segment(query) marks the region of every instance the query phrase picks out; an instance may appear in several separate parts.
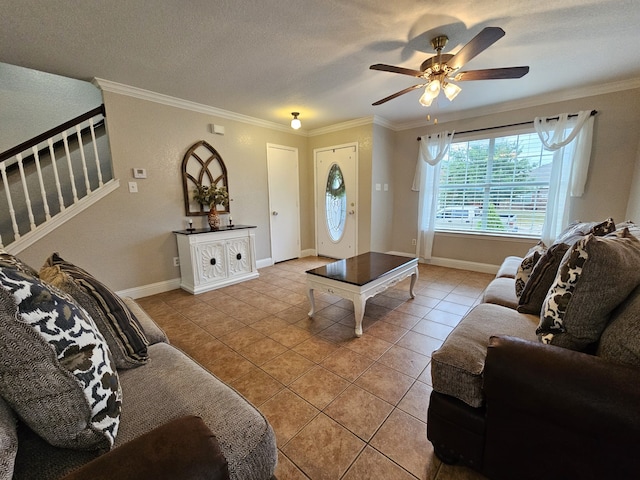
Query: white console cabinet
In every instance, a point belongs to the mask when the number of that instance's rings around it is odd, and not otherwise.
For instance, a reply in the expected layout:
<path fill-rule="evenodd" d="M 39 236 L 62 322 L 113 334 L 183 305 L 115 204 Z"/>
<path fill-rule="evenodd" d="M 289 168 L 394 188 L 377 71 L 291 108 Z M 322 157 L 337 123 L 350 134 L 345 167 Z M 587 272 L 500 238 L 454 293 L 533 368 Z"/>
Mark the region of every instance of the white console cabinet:
<path fill-rule="evenodd" d="M 177 240 L 181 274 L 181 288 L 193 294 L 197 294 L 258 277 L 259 274 L 256 267 L 254 226 L 237 225 L 231 228 L 226 227 L 213 231 L 208 229 L 184 230 L 174 232 Z"/>

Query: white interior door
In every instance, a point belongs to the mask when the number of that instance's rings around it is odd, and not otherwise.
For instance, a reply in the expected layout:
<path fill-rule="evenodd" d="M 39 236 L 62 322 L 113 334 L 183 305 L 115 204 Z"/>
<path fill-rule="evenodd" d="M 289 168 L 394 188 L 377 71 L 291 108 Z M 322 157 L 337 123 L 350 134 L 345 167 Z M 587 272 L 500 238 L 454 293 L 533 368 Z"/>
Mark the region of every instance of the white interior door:
<path fill-rule="evenodd" d="M 267 157 L 269 197 L 271 244 L 271 256 L 274 263 L 300 257 L 299 201 L 298 154 L 297 148 L 283 146 L 271 144 L 267 144 Z"/>
<path fill-rule="evenodd" d="M 315 172 L 316 184 L 315 188 L 316 204 L 316 246 L 318 255 L 342 259 L 357 255 L 357 166 L 358 158 L 356 145 L 345 145 L 315 150 Z"/>

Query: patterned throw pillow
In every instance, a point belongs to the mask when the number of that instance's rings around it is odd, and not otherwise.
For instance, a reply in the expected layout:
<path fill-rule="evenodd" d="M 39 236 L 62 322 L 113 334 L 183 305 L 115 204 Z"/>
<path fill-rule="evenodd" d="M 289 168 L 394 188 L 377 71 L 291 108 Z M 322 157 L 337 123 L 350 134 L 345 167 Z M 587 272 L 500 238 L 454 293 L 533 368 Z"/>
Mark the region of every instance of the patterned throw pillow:
<path fill-rule="evenodd" d="M 527 282 L 522 290 L 517 308 L 517 312 L 539 315 L 541 310 L 542 305 L 547 295 L 549 289 L 553 283 L 559 267 L 566 252 L 570 247 L 566 244 L 553 244 L 541 257 L 534 267 Z"/>
<path fill-rule="evenodd" d="M 525 286 L 535 266 L 547 249 L 546 245 L 541 240 L 527 252 L 520 265 L 517 271 L 515 279 L 515 285 L 516 297 L 520 297 Z"/>
<path fill-rule="evenodd" d="M 540 323 L 536 331 L 542 342 L 576 350 L 583 351 L 595 344 L 600 338 L 612 311 L 625 300 L 628 296 L 640 283 L 640 241 L 625 230 L 617 237 L 599 237 L 591 234 L 576 243 L 566 255 L 543 305 Z"/>
<path fill-rule="evenodd" d="M 76 449 L 110 449 L 118 431 L 121 404 L 121 393 L 118 376 L 105 341 L 88 314 L 74 303 L 70 297 L 34 277 L 14 268 L 0 266 L 0 380 L 0 394 L 30 428 L 54 446 Z"/>
<path fill-rule="evenodd" d="M 0 266 L 3 266 L 16 269 L 33 276 L 38 278 L 38 272 L 18 258 L 10 254 L 3 249 L 0 249 Z"/>
<path fill-rule="evenodd" d="M 568 226 L 558 237 L 554 243 L 564 243 L 571 246 L 583 237 L 591 233 L 598 236 L 602 236 L 614 232 L 616 229 L 615 224 L 612 218 L 609 218 L 602 222 L 575 222 Z"/>
<path fill-rule="evenodd" d="M 86 296 L 77 295 L 76 301 L 91 313 L 100 310 L 96 315 L 99 327 L 107 337 L 107 341 L 111 345 L 117 342 L 116 355 L 118 367 L 123 368 L 130 368 L 144 364 L 148 359 L 147 347 L 149 343 L 138 320 L 131 310 L 127 307 L 123 300 L 105 285 L 83 269 L 61 258 L 58 254 L 54 253 L 47 260 L 39 275 L 44 275 L 57 286 L 61 286 L 63 290 L 76 296 L 75 289 L 69 287 L 69 283 L 73 282 Z"/>

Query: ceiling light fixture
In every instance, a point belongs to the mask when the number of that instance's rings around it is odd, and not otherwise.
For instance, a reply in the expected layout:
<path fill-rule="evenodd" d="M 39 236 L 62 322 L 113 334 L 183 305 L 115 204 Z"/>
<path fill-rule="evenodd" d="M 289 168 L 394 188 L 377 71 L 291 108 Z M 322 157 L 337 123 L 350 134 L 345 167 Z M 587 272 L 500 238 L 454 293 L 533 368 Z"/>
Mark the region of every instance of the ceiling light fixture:
<path fill-rule="evenodd" d="M 296 130 L 301 128 L 301 122 L 297 117 L 301 114 L 298 112 L 293 112 L 290 114 L 294 117 L 293 118 L 291 121 L 291 128 L 292 128 Z"/>
<path fill-rule="evenodd" d="M 428 82 L 425 86 L 425 91 L 419 100 L 422 105 L 429 107 L 442 91 L 448 100 L 451 101 L 460 93 L 461 89 L 458 85 L 451 83 L 449 75 L 453 74 L 456 71 L 447 65 L 448 57 L 443 62 L 442 55 L 442 50 L 448 41 L 447 37 L 443 35 L 433 38 L 431 44 L 436 51 L 437 55 L 425 61 L 421 67 L 424 72 L 423 76 Z"/>

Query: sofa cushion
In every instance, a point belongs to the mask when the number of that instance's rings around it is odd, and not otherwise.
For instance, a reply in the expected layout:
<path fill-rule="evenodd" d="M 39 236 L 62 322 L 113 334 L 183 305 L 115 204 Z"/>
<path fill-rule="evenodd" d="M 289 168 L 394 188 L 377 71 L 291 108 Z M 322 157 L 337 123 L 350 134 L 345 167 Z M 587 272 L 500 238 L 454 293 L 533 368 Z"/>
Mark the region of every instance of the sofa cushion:
<path fill-rule="evenodd" d="M 480 304 L 472 309 L 461 321 L 451 333 L 440 348 L 433 352 L 431 366 L 433 390 L 455 397 L 473 407 L 481 407 L 484 401 L 482 390 L 482 378 L 489 339 L 494 335 L 506 335 L 536 341 L 535 328 L 539 320 L 537 316 L 522 314 L 502 306 L 491 304 Z"/>
<path fill-rule="evenodd" d="M 493 279 L 484 291 L 482 301 L 485 303 L 490 303 L 504 306 L 513 309 L 517 308 L 518 302 L 518 298 L 516 297 L 514 285 L 516 279 L 505 277 L 497 278 Z"/>
<path fill-rule="evenodd" d="M 219 480 L 229 480 L 227 461 L 220 451 L 219 442 L 200 417 L 190 415 L 173 420 L 99 457 L 63 478 L 62 480 L 138 480 L 142 479 L 167 480 L 192 480 L 196 479 Z"/>
<path fill-rule="evenodd" d="M 525 286 L 535 266 L 543 254 L 547 251 L 547 247 L 541 240 L 529 250 L 518 266 L 515 278 L 515 293 L 518 298 L 520 297 Z"/>
<path fill-rule="evenodd" d="M 47 260 L 41 271 L 41 275 L 45 274 L 58 285 L 70 289 L 69 284 L 73 283 L 87 295 L 75 299 L 84 307 L 91 312 L 101 311 L 96 314 L 99 328 L 104 331 L 111 345 L 117 346 L 114 350 L 117 360 L 117 365 L 121 368 L 130 368 L 145 363 L 148 357 L 147 352 L 148 341 L 138 320 L 120 297 L 113 292 L 105 285 L 83 269 L 61 258 L 58 254 L 54 253 Z"/>
<path fill-rule="evenodd" d="M 525 313 L 539 315 L 544 301 L 550 288 L 554 281 L 559 267 L 566 252 L 569 248 L 569 245 L 562 243 L 556 243 L 549 248 L 540 258 L 534 267 L 527 282 L 524 287 L 518 300 L 517 309 L 520 313 Z"/>
<path fill-rule="evenodd" d="M 121 403 L 121 394 L 116 370 L 104 339 L 87 313 L 75 304 L 72 298 L 22 271 L 0 266 L 0 393 L 21 419 L 51 444 L 72 449 L 110 449 L 115 439 L 118 428 Z"/>
<path fill-rule="evenodd" d="M 640 367 L 640 287 L 637 287 L 612 314 L 610 322 L 602 333 L 596 354 L 601 357 L 614 362 L 628 364 Z"/>
<path fill-rule="evenodd" d="M 599 237 L 591 234 L 580 240 L 567 252 L 555 280 L 543 305 L 540 323 L 537 332 L 542 342 L 580 351 L 584 351 L 596 343 L 605 327 L 611 313 L 640 283 L 640 241 L 625 230 L 617 237 Z"/>
<path fill-rule="evenodd" d="M 522 257 L 512 256 L 508 256 L 502 263 L 496 275 L 496 278 L 500 278 L 504 277 L 511 278 L 515 278 L 518 269 L 520 265 L 523 260 Z"/>
<path fill-rule="evenodd" d="M 10 406 L 0 397 L 0 480 L 11 480 L 13 477 L 15 459 L 18 447 L 17 424 L 16 418 Z"/>

